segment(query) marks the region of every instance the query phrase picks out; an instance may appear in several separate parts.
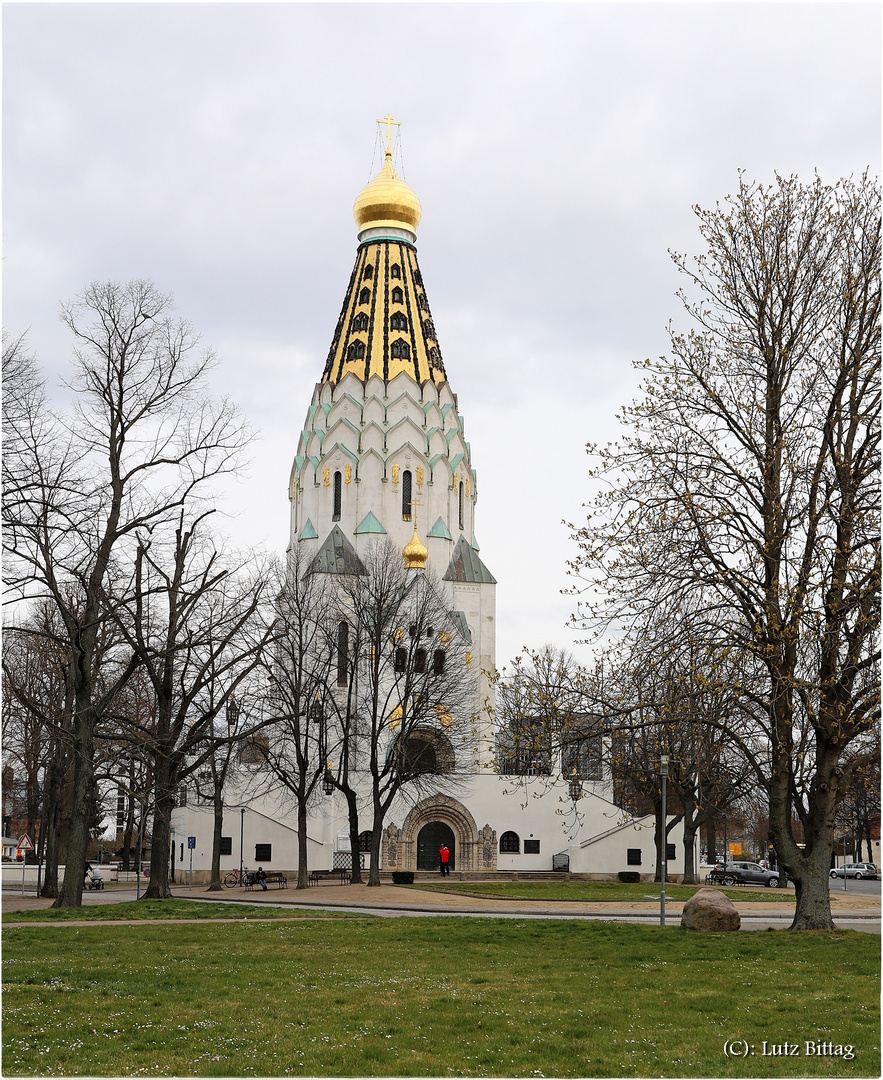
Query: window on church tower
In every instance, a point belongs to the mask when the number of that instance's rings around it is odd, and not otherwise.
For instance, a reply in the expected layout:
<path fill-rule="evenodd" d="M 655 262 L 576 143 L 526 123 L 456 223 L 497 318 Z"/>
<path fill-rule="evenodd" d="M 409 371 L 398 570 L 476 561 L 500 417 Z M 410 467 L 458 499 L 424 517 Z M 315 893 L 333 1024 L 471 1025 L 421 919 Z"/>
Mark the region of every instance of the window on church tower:
<path fill-rule="evenodd" d="M 407 666 L 408 652 L 406 648 L 402 647 L 398 647 L 395 651 L 394 658 L 394 669 L 396 673 L 402 673 L 406 671 Z"/>
<path fill-rule="evenodd" d="M 370 264 L 365 266 L 363 273 L 363 277 L 365 280 L 369 280 L 373 278 L 373 274 L 374 270 L 373 265 Z"/>
<path fill-rule="evenodd" d="M 401 278 L 401 267 L 397 264 L 393 264 L 390 270 L 390 274 L 391 278 L 397 279 Z"/>
<path fill-rule="evenodd" d="M 412 474 L 410 470 L 405 470 L 402 475 L 402 518 L 406 521 L 411 521 L 412 511 L 411 505 L 412 499 Z"/>
<path fill-rule="evenodd" d="M 425 649 L 420 648 L 415 651 L 414 658 L 414 672 L 420 674 L 425 673 L 426 667 L 427 653 Z"/>
<path fill-rule="evenodd" d="M 352 329 L 355 331 L 366 331 L 368 328 L 369 321 L 366 313 L 362 312 L 353 318 Z"/>
<path fill-rule="evenodd" d="M 366 287 L 361 289 L 359 296 L 359 304 L 366 304 L 370 302 L 371 296 L 371 291 Z"/>
<path fill-rule="evenodd" d="M 348 668 L 348 624 L 345 622 L 341 622 L 338 627 L 337 644 L 337 684 L 341 686 L 345 686 L 347 682 Z"/>
<path fill-rule="evenodd" d="M 462 480 L 459 485 L 459 527 L 462 531 L 465 528 L 464 523 L 464 485 Z"/>
<path fill-rule="evenodd" d="M 391 303 L 403 303 L 403 290 L 397 286 L 392 289 L 391 296 Z"/>
<path fill-rule="evenodd" d="M 364 358 L 365 352 L 365 344 L 360 341 L 353 341 L 348 347 L 346 357 L 347 355 L 347 360 L 358 360 Z"/>
<path fill-rule="evenodd" d="M 391 346 L 391 355 L 393 358 L 410 359 L 410 347 L 408 343 L 400 338 L 395 340 Z"/>
<path fill-rule="evenodd" d="M 342 504 L 342 475 L 340 471 L 336 471 L 334 475 L 333 516 L 333 521 L 339 521 L 341 516 Z"/>
<path fill-rule="evenodd" d="M 391 329 L 404 330 L 408 328 L 408 321 L 406 316 L 400 312 L 395 312 L 390 318 L 390 325 Z"/>
<path fill-rule="evenodd" d="M 445 650 L 439 649 L 434 651 L 433 658 L 433 675 L 441 675 L 444 673 L 446 656 Z"/>

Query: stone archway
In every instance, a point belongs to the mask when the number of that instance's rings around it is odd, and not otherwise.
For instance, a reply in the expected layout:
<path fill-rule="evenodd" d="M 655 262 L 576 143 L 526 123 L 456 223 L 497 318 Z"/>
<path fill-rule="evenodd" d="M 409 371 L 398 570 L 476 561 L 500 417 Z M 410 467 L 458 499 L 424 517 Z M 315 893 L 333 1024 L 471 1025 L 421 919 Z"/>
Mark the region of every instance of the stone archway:
<path fill-rule="evenodd" d="M 417 870 L 417 838 L 423 826 L 436 822 L 446 825 L 453 832 L 457 854 L 457 869 L 461 871 L 496 870 L 496 844 L 487 842 L 487 833 L 496 834 L 487 826 L 479 830 L 473 816 L 466 806 L 459 801 L 448 796 L 439 794 L 422 800 L 407 815 L 401 829 L 396 829 L 396 850 L 394 862 L 398 869 Z"/>

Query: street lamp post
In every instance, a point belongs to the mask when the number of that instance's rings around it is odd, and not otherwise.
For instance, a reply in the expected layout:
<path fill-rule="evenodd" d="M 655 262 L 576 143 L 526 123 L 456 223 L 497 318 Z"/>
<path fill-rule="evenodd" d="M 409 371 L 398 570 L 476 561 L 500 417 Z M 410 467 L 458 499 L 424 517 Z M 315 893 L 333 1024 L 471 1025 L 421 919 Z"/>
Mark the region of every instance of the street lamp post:
<path fill-rule="evenodd" d="M 240 869 L 239 867 L 240 882 L 243 878 L 243 856 L 244 818 L 245 810 L 244 806 L 241 810 L 240 837 Z"/>
<path fill-rule="evenodd" d="M 662 804 L 661 815 L 661 879 L 660 902 L 660 926 L 666 926 L 666 901 L 665 888 L 667 873 L 667 834 L 666 830 L 667 808 L 667 784 L 669 760 L 668 755 L 660 755 L 661 799 Z"/>

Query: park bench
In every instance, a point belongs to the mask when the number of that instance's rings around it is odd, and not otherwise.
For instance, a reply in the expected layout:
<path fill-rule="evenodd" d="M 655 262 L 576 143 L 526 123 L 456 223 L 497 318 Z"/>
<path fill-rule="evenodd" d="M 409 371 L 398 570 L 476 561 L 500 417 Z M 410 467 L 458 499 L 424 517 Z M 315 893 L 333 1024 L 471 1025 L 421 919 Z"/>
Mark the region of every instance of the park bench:
<path fill-rule="evenodd" d="M 350 869 L 338 868 L 340 869 L 322 870 L 313 870 L 309 876 L 309 884 L 318 886 L 320 882 L 329 879 L 337 878 L 340 884 L 345 884 L 350 883 L 351 873 Z"/>
<path fill-rule="evenodd" d="M 280 889 L 288 887 L 287 877 L 281 872 L 267 872 L 265 878 L 265 882 L 269 887 L 272 883 Z M 257 881 L 253 873 L 249 873 L 246 882 L 245 887 L 246 891 L 253 891 L 257 885 Z"/>

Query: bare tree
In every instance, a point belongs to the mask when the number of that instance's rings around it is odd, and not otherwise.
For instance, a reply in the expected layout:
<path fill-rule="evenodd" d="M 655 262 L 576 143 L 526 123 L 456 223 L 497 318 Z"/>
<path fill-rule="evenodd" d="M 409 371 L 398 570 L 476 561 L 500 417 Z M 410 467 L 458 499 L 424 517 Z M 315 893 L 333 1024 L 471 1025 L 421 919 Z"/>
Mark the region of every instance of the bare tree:
<path fill-rule="evenodd" d="M 776 849 L 797 889 L 794 930 L 832 927 L 827 878 L 837 806 L 868 753 L 846 760 L 845 751 L 879 724 L 879 487 L 880 201 L 877 185 L 867 176 L 828 187 L 779 177 L 767 188 L 740 180 L 736 193 L 712 211 L 696 209 L 707 251 L 692 263 L 673 255 L 698 299 L 682 299 L 699 328 L 687 334 L 670 332 L 670 356 L 645 362 L 644 398 L 622 412 L 629 434 L 602 452 L 598 474 L 611 485 L 596 498 L 589 524 L 573 533 L 581 549 L 571 569 L 604 594 L 580 608 L 581 623 L 594 628 L 629 623 L 670 598 L 683 602 L 692 637 L 716 655 L 736 651 L 752 678 L 739 688 L 739 709 L 729 722 L 713 721 L 724 740 L 748 762 L 769 800 L 770 831 Z M 802 824 L 806 845 L 799 847 L 792 829 L 792 810 Z"/>
<path fill-rule="evenodd" d="M 371 851 L 368 886 L 380 884 L 382 826 L 392 802 L 400 794 L 416 798 L 443 788 L 449 792 L 472 759 L 475 739 L 476 675 L 470 671 L 466 658 L 468 643 L 444 602 L 442 585 L 421 569 L 406 569 L 399 551 L 386 540 L 371 545 L 363 561 L 363 572 L 346 576 L 341 582 L 337 622 L 337 681 L 344 699 L 351 695 L 356 707 L 343 718 L 354 722 L 332 772 L 335 783 L 342 783 L 341 761 L 346 751 L 350 770 L 361 769 L 370 781 Z M 358 835 L 350 839 L 355 863 Z"/>
<path fill-rule="evenodd" d="M 45 597 L 56 606 L 70 653 L 73 708 L 73 797 L 66 876 L 55 906 L 73 907 L 81 904 L 86 849 L 90 839 L 88 810 L 95 788 L 94 762 L 96 729 L 142 658 L 134 651 L 119 657 L 116 677 L 98 688 L 94 658 L 102 627 L 131 588 L 139 538 L 173 525 L 181 509 L 207 496 L 214 478 L 237 467 L 250 434 L 229 402 L 212 403 L 205 394 L 205 377 L 213 362 L 187 323 L 170 318 L 171 300 L 146 281 L 95 283 L 61 313 L 76 342 L 72 388 L 78 401 L 70 417 L 49 412 L 32 364 L 20 363 L 22 348 L 4 352 L 4 368 L 13 371 L 15 392 L 4 399 L 4 544 L 7 586 L 17 598 Z"/>

